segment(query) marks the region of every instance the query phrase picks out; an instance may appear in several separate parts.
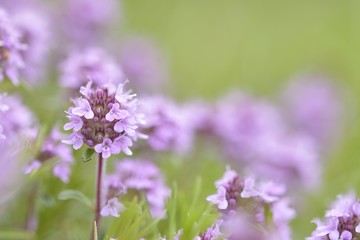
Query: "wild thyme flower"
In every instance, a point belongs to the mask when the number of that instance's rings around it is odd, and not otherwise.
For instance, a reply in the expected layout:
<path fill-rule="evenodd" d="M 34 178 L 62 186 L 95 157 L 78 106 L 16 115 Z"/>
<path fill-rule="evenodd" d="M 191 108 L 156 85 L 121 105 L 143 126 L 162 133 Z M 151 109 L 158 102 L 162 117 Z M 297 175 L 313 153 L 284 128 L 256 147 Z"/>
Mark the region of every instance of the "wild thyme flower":
<path fill-rule="evenodd" d="M 73 100 L 74 106 L 69 108 L 67 112 L 67 116 L 70 122 L 64 125 L 64 129 L 73 131 L 69 139 L 62 142 L 73 145 L 74 149 L 79 149 L 85 143 L 89 148 L 94 148 L 97 153 L 101 153 L 103 158 L 109 158 L 111 154 L 118 154 L 122 151 L 128 155 L 132 154 L 130 148 L 133 144 L 133 141 L 145 136 L 138 132 L 139 125 L 143 124 L 142 115 L 137 112 L 137 104 L 136 95 L 129 92 L 124 92 L 124 87 L 125 83 L 119 85 L 116 91 L 113 88 L 101 87 L 92 88 L 92 82 L 89 82 L 85 87 L 81 87 L 80 91 L 83 96 L 77 99 Z"/>
<path fill-rule="evenodd" d="M 302 133 L 290 131 L 279 109 L 269 103 L 246 96 L 242 95 L 232 95 L 219 102 L 216 112 L 215 121 L 213 130 L 220 140 L 226 151 L 236 163 L 244 169 L 253 174 L 265 176 L 267 178 L 285 182 L 291 185 L 302 185 L 309 188 L 316 186 L 319 180 L 320 173 L 319 162 L 319 151 L 312 136 Z M 311 171 L 309 171 L 309 166 L 311 166 Z"/>
<path fill-rule="evenodd" d="M 284 101 L 286 105 L 289 114 L 289 118 L 293 121 L 294 127 L 314 137 L 319 145 L 323 146 L 327 144 L 337 131 L 341 125 L 340 123 L 341 111 L 341 103 L 340 94 L 336 91 L 334 83 L 324 76 L 310 75 L 302 75 L 295 78 L 287 88 L 284 95 L 285 95 Z"/>
<path fill-rule="evenodd" d="M 23 104 L 20 98 L 16 95 L 10 95 L 0 94 L 0 121 L 1 131 L 0 132 L 3 138 L 6 138 L 6 142 L 11 143 L 15 137 L 21 136 L 30 139 L 35 139 L 38 127 L 34 116 L 30 110 Z"/>
<path fill-rule="evenodd" d="M 199 234 L 200 235 L 196 237 L 192 240 L 216 240 L 223 235 L 220 230 L 220 225 L 221 225 L 223 221 L 221 220 L 220 220 L 215 223 L 209 228 L 204 232 Z"/>
<path fill-rule="evenodd" d="M 227 226 L 232 224 L 234 216 L 244 214 L 252 216 L 249 225 L 258 225 L 257 229 L 264 229 L 272 235 L 280 237 L 276 239 L 284 240 L 291 239 L 290 234 L 289 222 L 295 215 L 295 211 L 289 207 L 289 200 L 284 198 L 285 190 L 285 186 L 271 181 L 257 181 L 254 178 L 250 177 L 243 179 L 233 170 L 227 169 L 223 177 L 215 183 L 219 193 L 207 197 L 207 200 L 217 206 L 219 210 L 223 213 L 223 218 Z M 235 234 L 231 231 L 237 231 L 235 226 L 228 234 Z M 237 239 L 236 237 L 229 239 Z"/>
<path fill-rule="evenodd" d="M 183 154 L 189 151 L 192 146 L 194 135 L 194 126 L 190 120 L 189 113 L 186 108 L 177 105 L 170 99 L 158 96 L 144 98 L 142 102 L 141 108 L 146 118 L 146 122 L 142 129 L 149 137 L 148 143 L 152 149 L 159 151 L 174 151 L 179 154 Z"/>
<path fill-rule="evenodd" d="M 317 219 L 312 220 L 317 226 L 313 232 L 311 237 L 305 238 L 308 240 L 355 240 L 360 239 L 360 200 L 356 198 L 355 194 L 352 192 L 346 195 L 339 195 L 337 200 L 332 204 L 331 209 L 327 211 L 323 220 Z"/>
<path fill-rule="evenodd" d="M 60 143 L 64 136 L 59 130 L 56 126 L 50 134 L 44 141 L 39 153 L 38 153 L 36 157 L 24 170 L 25 174 L 28 174 L 38 169 L 46 162 L 54 158 L 58 159 L 53 169 L 53 175 L 57 177 L 65 183 L 69 182 L 70 171 L 71 173 L 70 165 L 72 164 L 73 160 L 72 152 L 70 147 Z"/>
<path fill-rule="evenodd" d="M 76 51 L 71 53 L 67 58 L 60 66 L 60 70 L 61 74 L 60 79 L 60 84 L 65 87 L 75 89 L 79 89 L 79 87 L 86 84 L 90 79 L 95 86 L 100 86 L 112 84 L 117 86 L 119 83 L 124 81 L 124 77 L 120 67 L 116 63 L 105 51 L 99 48 L 91 47 L 93 48 L 88 48 L 82 51 Z"/>
<path fill-rule="evenodd" d="M 109 25 L 117 20 L 117 17 L 121 15 L 121 9 L 116 0 L 104 0 L 100 2 L 96 1 L 86 0 L 64 0 L 65 6 L 63 17 L 64 22 L 66 25 L 66 34 L 70 37 L 71 41 L 76 43 L 82 46 L 97 43 L 98 37 L 103 35 L 104 31 Z"/>
<path fill-rule="evenodd" d="M 151 41 L 144 39 L 134 37 L 127 39 L 123 42 L 121 47 L 120 62 L 126 76 L 136 87 L 137 89 L 141 89 L 145 91 L 160 89 L 164 83 L 167 77 L 165 62 L 164 58 L 161 53 Z"/>
<path fill-rule="evenodd" d="M 16 15 L 14 17 L 14 21 L 17 28 L 21 36 L 20 41 L 28 47 L 20 52 L 26 66 L 21 72 L 26 79 L 28 81 L 34 84 L 38 84 L 40 77 L 44 75 L 46 67 L 46 63 L 45 63 L 50 44 L 48 24 L 47 20 L 43 14 L 39 11 L 34 10 L 30 9 L 24 9 L 20 11 L 16 11 Z"/>
<path fill-rule="evenodd" d="M 117 199 L 129 191 L 134 191 L 145 192 L 146 199 L 149 204 L 151 212 L 154 217 L 160 217 L 164 214 L 165 201 L 170 195 L 170 189 L 166 186 L 160 171 L 153 163 L 147 160 L 135 159 L 126 159 L 117 163 L 115 173 L 108 175 L 106 183 L 107 191 L 106 199 L 110 200 L 115 198 Z M 109 208 L 106 204 L 105 209 Z"/>
<path fill-rule="evenodd" d="M 10 18 L 8 14 L 4 9 L 0 8 L 0 83 L 7 76 L 15 86 L 19 84 L 18 71 L 25 67 L 21 52 L 27 49 L 25 45 L 21 43 L 21 35 L 14 23 Z"/>

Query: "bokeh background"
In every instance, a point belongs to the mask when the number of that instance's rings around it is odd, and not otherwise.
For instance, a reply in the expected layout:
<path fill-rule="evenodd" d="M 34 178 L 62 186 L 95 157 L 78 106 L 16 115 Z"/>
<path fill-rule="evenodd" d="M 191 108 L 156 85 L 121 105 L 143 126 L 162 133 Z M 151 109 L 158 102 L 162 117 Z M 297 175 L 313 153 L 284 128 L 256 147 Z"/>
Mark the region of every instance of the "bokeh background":
<path fill-rule="evenodd" d="M 232 0 L 222 1 L 201 1 L 185 0 L 177 1 L 155 0 L 150 1 L 134 0 L 124 0 L 123 5 L 125 15 L 127 32 L 151 36 L 163 49 L 169 60 L 172 94 L 179 99 L 200 98 L 213 99 L 234 88 L 244 90 L 260 96 L 272 97 L 282 91 L 285 84 L 299 72 L 308 71 L 322 72 L 332 77 L 338 84 L 344 94 L 343 133 L 336 144 L 329 146 L 330 152 L 325 158 L 324 184 L 318 190 L 309 194 L 306 208 L 298 212 L 298 218 L 293 222 L 295 239 L 305 239 L 315 226 L 309 222 L 313 218 L 322 216 L 324 211 L 337 194 L 345 193 L 354 188 L 360 193 L 360 131 L 358 119 L 358 112 L 360 100 L 360 17 L 360 3 L 354 0 L 340 1 L 317 0 L 291 1 L 280 0 L 264 1 L 255 0 L 251 1 Z"/>
<path fill-rule="evenodd" d="M 309 236 L 315 225 L 311 224 L 311 219 L 322 216 L 329 203 L 333 201 L 336 195 L 354 189 L 360 193 L 360 126 L 358 121 L 360 98 L 360 2 L 353 0 L 314 0 L 292 1 L 279 0 L 263 1 L 228 0 L 224 1 L 204 0 L 122 0 L 121 7 L 124 15 L 122 24 L 116 28 L 114 33 L 122 36 L 133 35 L 145 36 L 153 40 L 162 50 L 168 61 L 169 71 L 169 89 L 167 94 L 181 101 L 196 99 L 214 100 L 228 92 L 237 89 L 262 97 L 274 99 L 282 92 L 287 82 L 301 72 L 313 71 L 325 74 L 335 80 L 344 101 L 342 130 L 337 141 L 329 146 L 329 152 L 323 159 L 325 168 L 322 185 L 313 192 L 303 193 L 304 207 L 299 210 L 297 219 L 293 221 L 294 239 L 299 240 Z M 69 185 L 65 186 L 57 180 L 48 177 L 48 184 L 39 184 L 48 194 L 42 196 L 37 208 L 41 209 L 39 232 L 42 239 L 58 239 L 66 228 L 68 239 L 80 239 L 89 232 L 88 219 L 92 219 L 92 213 L 73 202 L 54 203 L 58 192 L 62 189 L 77 189 L 83 191 L 88 197 L 93 195 L 95 161 L 85 164 L 78 160 L 73 167 L 74 174 Z M 202 190 L 199 194 L 205 201 L 205 197 L 215 191 L 213 182 L 223 174 L 225 164 L 217 160 L 217 156 L 208 145 L 201 145 L 196 153 L 183 161 L 170 156 L 163 156 L 164 160 L 158 163 L 167 175 L 169 186 L 176 182 L 179 188 L 191 198 L 194 183 L 200 175 L 202 181 Z M 22 89 L 25 101 L 36 113 L 43 124 L 49 124 L 60 118 L 65 119 L 65 115 L 52 105 L 60 99 L 51 97 L 57 92 L 56 80 L 33 92 Z M 17 198 L 0 220 L 1 225 L 7 227 L 17 225 L 23 218 L 21 212 L 30 205 L 24 198 Z M 20 186 L 25 194 L 31 194 L 31 189 L 26 189 L 33 183 L 24 183 Z M 77 158 L 81 160 L 81 153 L 77 152 Z"/>

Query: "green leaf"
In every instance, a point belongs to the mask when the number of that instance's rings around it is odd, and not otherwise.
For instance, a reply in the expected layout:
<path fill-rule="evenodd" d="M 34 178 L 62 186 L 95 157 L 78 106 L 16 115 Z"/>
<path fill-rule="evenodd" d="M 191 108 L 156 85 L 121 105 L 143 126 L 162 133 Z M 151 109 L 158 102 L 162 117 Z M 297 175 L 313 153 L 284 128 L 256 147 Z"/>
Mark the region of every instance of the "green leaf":
<path fill-rule="evenodd" d="M 95 151 L 93 148 L 87 148 L 84 152 L 82 156 L 82 161 L 85 162 L 91 161 L 93 158 Z"/>
<path fill-rule="evenodd" d="M 92 209 L 93 209 L 93 205 L 90 199 L 83 194 L 82 192 L 75 190 L 65 190 L 61 192 L 60 192 L 58 196 L 58 199 L 61 200 L 76 200 L 88 207 Z"/>

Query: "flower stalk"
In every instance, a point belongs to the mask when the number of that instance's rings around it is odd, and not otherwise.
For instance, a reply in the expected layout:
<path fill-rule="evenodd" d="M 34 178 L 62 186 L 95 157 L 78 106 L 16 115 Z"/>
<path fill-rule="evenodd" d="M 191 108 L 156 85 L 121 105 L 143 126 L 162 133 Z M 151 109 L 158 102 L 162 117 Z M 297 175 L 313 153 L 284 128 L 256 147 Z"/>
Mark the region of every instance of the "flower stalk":
<path fill-rule="evenodd" d="M 104 160 L 101 153 L 99 153 L 98 156 L 97 174 L 96 183 L 96 196 L 95 215 L 94 220 L 98 229 L 100 228 L 100 223 L 101 217 L 100 213 L 102 204 L 102 194 L 101 190 L 102 188 L 102 184 L 103 172 L 105 168 L 104 165 Z M 92 224 L 93 226 L 91 234 L 91 240 L 94 240 L 95 238 L 94 234 L 95 230 L 94 228 L 95 224 Z"/>

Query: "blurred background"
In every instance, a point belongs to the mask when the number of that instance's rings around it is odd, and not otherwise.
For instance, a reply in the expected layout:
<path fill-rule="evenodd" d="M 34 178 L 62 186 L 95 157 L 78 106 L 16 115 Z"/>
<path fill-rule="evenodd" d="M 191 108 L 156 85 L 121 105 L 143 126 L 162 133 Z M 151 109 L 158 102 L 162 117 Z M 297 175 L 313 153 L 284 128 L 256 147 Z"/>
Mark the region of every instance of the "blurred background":
<path fill-rule="evenodd" d="M 269 1 L 250 1 L 228 0 L 224 2 L 183 0 L 179 1 L 154 0 L 150 1 L 132 0 L 125 0 L 123 4 L 126 32 L 150 36 L 160 45 L 169 60 L 172 94 L 179 99 L 199 98 L 214 99 L 233 89 L 239 89 L 261 96 L 272 97 L 284 89 L 284 85 L 297 74 L 307 70 L 323 73 L 337 81 L 344 95 L 345 101 L 343 114 L 345 121 L 342 135 L 336 144 L 329 146 L 329 153 L 325 158 L 324 184 L 313 193 L 309 193 L 307 207 L 298 212 L 298 218 L 293 222 L 295 239 L 304 239 L 315 227 L 309 222 L 313 218 L 322 216 L 324 211 L 337 194 L 345 193 L 354 188 L 360 193 L 360 130 L 358 120 L 358 113 L 360 98 L 360 17 L 359 13 L 360 3 L 354 0 L 340 1 L 314 0 L 294 1 L 275 0 Z"/>

